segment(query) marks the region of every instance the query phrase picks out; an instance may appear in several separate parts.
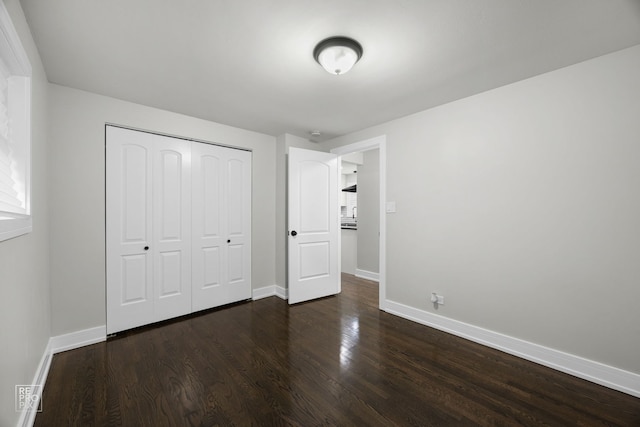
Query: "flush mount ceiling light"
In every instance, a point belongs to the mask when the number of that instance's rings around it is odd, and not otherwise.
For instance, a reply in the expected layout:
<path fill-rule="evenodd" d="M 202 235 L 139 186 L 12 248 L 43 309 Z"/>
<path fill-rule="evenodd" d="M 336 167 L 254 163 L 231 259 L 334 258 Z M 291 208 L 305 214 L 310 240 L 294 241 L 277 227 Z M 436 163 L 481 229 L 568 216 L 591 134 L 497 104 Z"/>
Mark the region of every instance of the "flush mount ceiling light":
<path fill-rule="evenodd" d="M 361 57 L 363 53 L 362 47 L 357 41 L 347 37 L 337 36 L 325 39 L 318 43 L 315 48 L 313 54 L 316 61 L 328 72 L 332 74 L 339 75 L 348 72 Z"/>

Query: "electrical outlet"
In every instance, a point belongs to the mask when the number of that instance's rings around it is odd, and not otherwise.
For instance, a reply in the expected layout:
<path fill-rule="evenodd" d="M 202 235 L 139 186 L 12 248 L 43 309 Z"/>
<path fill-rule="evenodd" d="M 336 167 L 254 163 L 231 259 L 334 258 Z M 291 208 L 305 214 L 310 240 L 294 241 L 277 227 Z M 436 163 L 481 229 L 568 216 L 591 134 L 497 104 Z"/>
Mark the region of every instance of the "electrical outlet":
<path fill-rule="evenodd" d="M 432 291 L 430 299 L 432 303 L 439 305 L 444 305 L 444 296 L 436 294 L 438 293 Z"/>

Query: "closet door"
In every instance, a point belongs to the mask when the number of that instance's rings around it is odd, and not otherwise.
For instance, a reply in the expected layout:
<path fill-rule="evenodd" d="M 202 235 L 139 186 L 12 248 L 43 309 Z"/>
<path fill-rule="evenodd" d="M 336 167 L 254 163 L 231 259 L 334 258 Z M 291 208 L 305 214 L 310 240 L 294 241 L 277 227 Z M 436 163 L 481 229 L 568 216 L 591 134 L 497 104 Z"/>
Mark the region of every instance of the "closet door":
<path fill-rule="evenodd" d="M 153 264 L 150 249 L 152 241 L 152 196 L 151 192 L 152 174 L 152 135 L 108 126 L 106 130 L 106 262 L 107 330 L 108 334 L 153 322 L 154 318 Z"/>
<path fill-rule="evenodd" d="M 223 149 L 227 152 L 226 161 L 226 168 L 224 173 L 226 188 L 224 205 L 226 210 L 226 225 L 228 252 L 226 294 L 227 298 L 232 302 L 251 298 L 251 156 L 251 152 L 231 149 Z"/>
<path fill-rule="evenodd" d="M 192 224 L 193 238 L 192 309 L 197 311 L 251 298 L 251 153 L 207 144 L 195 143 L 192 147 Z"/>
<path fill-rule="evenodd" d="M 106 200 L 107 334 L 112 333 L 190 313 L 191 307 L 191 229 L 190 142 L 182 140 L 108 126 L 106 149 Z"/>
<path fill-rule="evenodd" d="M 154 321 L 159 321 L 190 313 L 191 309 L 191 150 L 191 142 L 175 138 L 153 135 L 153 241 L 151 247 L 153 256 L 154 310 Z"/>

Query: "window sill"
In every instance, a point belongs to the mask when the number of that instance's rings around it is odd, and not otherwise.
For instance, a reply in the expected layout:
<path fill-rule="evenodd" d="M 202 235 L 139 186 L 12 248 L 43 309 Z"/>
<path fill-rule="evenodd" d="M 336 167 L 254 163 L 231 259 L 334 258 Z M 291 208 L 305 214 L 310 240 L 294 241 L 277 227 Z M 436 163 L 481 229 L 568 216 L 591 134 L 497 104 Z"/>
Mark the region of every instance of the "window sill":
<path fill-rule="evenodd" d="M 20 236 L 32 232 L 32 220 L 31 216 L 26 216 L 19 218 L 2 218 L 0 215 L 0 242 Z"/>

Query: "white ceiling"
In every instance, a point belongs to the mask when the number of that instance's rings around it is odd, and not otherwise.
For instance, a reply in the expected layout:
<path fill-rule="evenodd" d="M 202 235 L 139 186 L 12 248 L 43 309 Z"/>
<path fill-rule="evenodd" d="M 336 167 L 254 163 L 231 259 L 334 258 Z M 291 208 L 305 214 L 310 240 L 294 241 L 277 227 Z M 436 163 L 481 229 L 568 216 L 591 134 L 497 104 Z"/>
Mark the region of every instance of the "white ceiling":
<path fill-rule="evenodd" d="M 313 128 L 323 132 L 318 141 L 337 136 L 640 43 L 640 0 L 187 0 L 21 0 L 22 5 L 40 53 L 50 82 L 272 135 L 289 133 L 307 138 Z M 338 77 L 327 73 L 311 58 L 315 43 L 331 35 L 344 35 L 357 39 L 364 47 L 363 59 L 347 74 Z"/>

